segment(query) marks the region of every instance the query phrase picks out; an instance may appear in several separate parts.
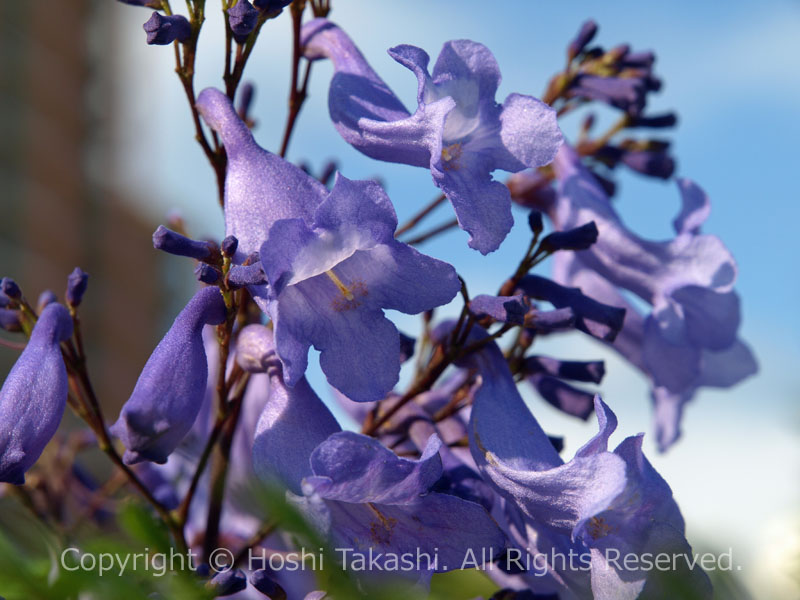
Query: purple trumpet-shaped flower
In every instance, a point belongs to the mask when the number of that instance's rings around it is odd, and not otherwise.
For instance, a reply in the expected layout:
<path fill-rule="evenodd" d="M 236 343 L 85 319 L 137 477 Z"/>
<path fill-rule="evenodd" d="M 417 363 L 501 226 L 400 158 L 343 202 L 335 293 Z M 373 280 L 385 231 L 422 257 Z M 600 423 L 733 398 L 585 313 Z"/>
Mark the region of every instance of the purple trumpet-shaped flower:
<path fill-rule="evenodd" d="M 123 407 L 118 420 L 111 428 L 111 432 L 122 440 L 126 448 L 124 462 L 132 464 L 146 460 L 158 463 L 164 463 L 191 428 L 201 408 L 205 394 L 208 368 L 202 336 L 203 326 L 220 324 L 225 320 L 226 310 L 220 291 L 214 286 L 198 291 L 177 317 L 172 326 L 149 358 L 130 397 Z"/>
<path fill-rule="evenodd" d="M 665 451 L 680 437 L 683 409 L 701 387 L 729 388 L 758 371 L 758 366 L 752 353 L 746 344 L 738 339 L 728 348 L 723 350 L 698 349 L 690 342 L 674 345 L 662 343 L 658 328 L 652 326 L 653 317 L 644 315 L 623 296 L 615 286 L 582 263 L 575 254 L 564 254 L 556 257 L 554 273 L 559 280 L 579 287 L 601 301 L 627 309 L 623 328 L 611 346 L 650 379 L 652 388 L 651 393 L 654 404 L 654 422 L 656 439 L 660 450 Z M 665 380 L 675 380 L 682 383 L 670 386 L 659 382 Z"/>
<path fill-rule="evenodd" d="M 306 371 L 308 349 L 312 344 L 321 352 L 320 364 L 329 382 L 353 401 L 371 401 L 381 399 L 397 383 L 400 366 L 400 340 L 396 328 L 383 314 L 383 308 L 414 314 L 447 303 L 457 294 L 460 285 L 454 270 L 450 265 L 426 256 L 393 238 L 397 220 L 389 199 L 377 183 L 351 181 L 338 174 L 333 189 L 314 213 L 313 220 L 288 219 L 275 222 L 260 250 L 260 256 L 269 286 L 267 312 L 274 322 L 277 353 L 283 364 L 287 385 L 294 385 Z"/>
<path fill-rule="evenodd" d="M 632 320 L 625 339 L 615 346 L 652 378 L 657 406 L 662 398 L 670 398 L 670 421 L 657 419 L 659 445 L 663 450 L 677 439 L 680 408 L 700 385 L 715 385 L 715 372 L 720 374 L 720 385 L 728 386 L 754 372 L 757 366 L 749 351 L 736 337 L 740 322 L 739 299 L 733 288 L 737 271 L 733 257 L 718 237 L 699 233 L 700 227 L 709 213 L 708 199 L 700 188 L 689 180 L 678 180 L 683 202 L 681 212 L 674 223 L 677 234 L 671 241 L 655 242 L 643 239 L 625 227 L 599 185 L 583 167 L 573 149 L 564 146 L 555 162 L 559 185 L 558 201 L 550 215 L 558 228 L 569 228 L 591 219 L 597 223 L 599 240 L 588 249 L 574 254 L 559 254 L 556 258 L 555 278 L 564 284 L 577 285 L 592 296 L 630 311 Z M 638 324 L 628 301 L 615 291 L 618 286 L 633 293 L 653 306 L 651 314 Z M 724 368 L 717 359 L 727 353 L 731 361 Z M 587 273 L 595 272 L 597 279 Z"/>
<path fill-rule="evenodd" d="M 499 550 L 505 542 L 502 534 L 481 506 L 454 496 L 430 491 L 443 474 L 439 452 L 441 442 L 433 435 L 419 461 L 400 458 L 373 438 L 350 432 L 342 432 L 332 415 L 302 377 L 292 388 L 284 383 L 278 363 L 270 368 L 271 393 L 258 424 L 253 446 L 254 462 L 258 475 L 267 482 L 279 481 L 289 490 L 290 496 L 337 548 L 352 548 L 355 553 L 387 554 L 377 560 L 383 565 L 389 553 L 424 552 L 438 556 L 438 564 L 431 564 L 429 571 L 442 571 L 460 567 L 467 551 Z M 268 343 L 269 330 L 263 328 L 261 334 Z M 414 574 L 429 570 L 424 563 Z"/>
<path fill-rule="evenodd" d="M 0 482 L 23 484 L 25 472 L 36 462 L 47 444 L 56 432 L 64 412 L 68 391 L 67 375 L 59 344 L 72 336 L 72 320 L 68 311 L 62 304 L 52 303 L 45 307 L 32 331 L 30 340 L 7 377 L 0 391 Z"/>
<path fill-rule="evenodd" d="M 430 76 L 428 72 L 429 56 L 420 48 L 403 44 L 388 51 L 394 59 L 414 72 L 418 80 L 418 107 L 413 116 L 372 69 L 350 38 L 336 25 L 324 19 L 315 19 L 304 26 L 301 34 L 306 58 L 312 59 L 328 58 L 333 61 L 335 72 L 329 91 L 329 111 L 336 127 L 345 140 L 366 155 L 381 160 L 429 168 L 436 185 L 441 188 L 453 205 L 461 228 L 471 234 L 469 245 L 484 254 L 497 250 L 513 223 L 509 190 L 490 176 L 497 169 L 514 172 L 547 164 L 552 160 L 562 140 L 555 113 L 549 106 L 530 96 L 511 94 L 501 106 L 494 99 L 500 80 L 499 68 L 491 52 L 483 45 L 467 40 L 455 40 L 445 44 Z"/>
<path fill-rule="evenodd" d="M 633 598 L 656 583 L 649 570 L 620 571 L 607 558 L 626 553 L 692 552 L 685 539 L 683 521 L 669 487 L 650 465 L 641 451 L 641 436 L 628 438 L 613 452 L 607 451 L 608 439 L 618 424 L 615 415 L 598 397 L 594 403 L 600 431 L 577 451 L 573 459 L 564 464 L 520 396 L 504 358 L 496 344 L 492 343 L 479 352 L 464 359 L 462 366 L 476 369 L 483 384 L 475 393 L 469 426 L 470 446 L 475 461 L 484 477 L 508 501 L 511 515 L 518 513 L 516 541 L 533 554 L 572 551 L 577 558 L 566 561 L 548 563 L 550 570 L 546 579 L 538 569 L 532 586 L 552 586 L 541 591 L 551 592 L 566 588 L 578 598 Z M 710 584 L 700 569 L 680 574 L 684 583 L 701 597 L 710 596 Z M 472 336 L 478 339 L 486 333 L 475 329 Z M 593 566 L 587 580 L 586 566 L 588 562 Z"/>
<path fill-rule="evenodd" d="M 225 147 L 228 161 L 227 165 L 224 201 L 226 236 L 235 236 L 239 242 L 234 261 L 239 264 L 251 254 L 258 251 L 274 223 L 281 219 L 299 218 L 310 222 L 316 208 L 328 194 L 328 190 L 317 180 L 309 176 L 299 168 L 258 146 L 246 124 L 240 119 L 229 98 L 217 89 L 207 88 L 198 95 L 196 107 L 208 126 L 218 134 Z"/>
<path fill-rule="evenodd" d="M 158 12 L 154 12 L 148 21 L 144 23 L 143 28 L 147 35 L 147 45 L 168 45 L 175 41 L 184 42 L 190 38 L 191 34 L 191 25 L 187 19 L 181 15 L 162 15 Z"/>

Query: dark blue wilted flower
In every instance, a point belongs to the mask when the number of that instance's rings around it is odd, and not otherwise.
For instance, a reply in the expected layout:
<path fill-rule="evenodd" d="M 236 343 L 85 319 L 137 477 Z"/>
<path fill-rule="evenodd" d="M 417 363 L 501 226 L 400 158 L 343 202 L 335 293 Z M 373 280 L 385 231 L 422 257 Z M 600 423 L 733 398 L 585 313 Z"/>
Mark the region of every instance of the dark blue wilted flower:
<path fill-rule="evenodd" d="M 126 448 L 124 459 L 127 465 L 146 460 L 163 464 L 191 428 L 201 408 L 206 389 L 208 369 L 202 335 L 204 325 L 222 323 L 226 316 L 224 301 L 218 288 L 209 287 L 199 290 L 176 318 L 172 326 L 151 355 L 142 371 L 131 396 L 123 407 L 118 420 L 111 428 L 111 432 L 122 440 Z"/>
<path fill-rule="evenodd" d="M 310 59 L 330 58 L 336 70 L 329 91 L 329 111 L 334 124 L 346 141 L 363 153 L 376 159 L 429 168 L 435 181 L 452 203 L 461 228 L 471 234 L 469 245 L 485 254 L 498 248 L 513 224 L 509 191 L 504 185 L 492 179 L 491 172 L 498 169 L 514 172 L 547 164 L 552 160 L 562 140 L 555 113 L 549 106 L 530 96 L 511 94 L 501 106 L 494 99 L 500 80 L 499 68 L 491 52 L 483 45 L 467 40 L 455 40 L 445 44 L 434 67 L 432 76 L 428 72 L 429 56 L 420 48 L 407 45 L 398 46 L 388 51 L 393 58 L 414 72 L 418 80 L 418 107 L 413 116 L 373 70 L 349 37 L 336 25 L 324 19 L 315 19 L 306 24 L 301 33 L 306 57 Z"/>
<path fill-rule="evenodd" d="M 24 474 L 36 461 L 56 431 L 63 415 L 68 393 L 68 381 L 60 344 L 72 335 L 72 319 L 67 309 L 62 304 L 52 303 L 45 307 L 31 333 L 30 340 L 7 377 L 0 391 L 0 481 L 17 484 L 24 484 Z"/>

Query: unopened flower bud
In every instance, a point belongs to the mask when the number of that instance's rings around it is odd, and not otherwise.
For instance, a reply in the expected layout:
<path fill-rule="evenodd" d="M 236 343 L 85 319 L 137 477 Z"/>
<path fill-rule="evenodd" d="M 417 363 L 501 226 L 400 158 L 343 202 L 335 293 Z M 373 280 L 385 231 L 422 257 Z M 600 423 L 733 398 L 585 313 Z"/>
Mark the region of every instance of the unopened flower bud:
<path fill-rule="evenodd" d="M 171 254 L 189 257 L 199 260 L 205 260 L 211 257 L 215 249 L 213 244 L 209 242 L 193 240 L 168 229 L 162 225 L 157 228 L 153 235 L 153 242 L 154 248 L 159 249 Z"/>
<path fill-rule="evenodd" d="M 633 151 L 624 153 L 621 160 L 625 165 L 634 170 L 645 175 L 665 179 L 670 178 L 674 172 L 675 168 L 675 161 L 666 151 Z"/>
<path fill-rule="evenodd" d="M 628 127 L 668 128 L 669 127 L 674 127 L 677 123 L 677 115 L 672 112 L 659 115 L 646 117 L 640 116 L 632 118 Z"/>
<path fill-rule="evenodd" d="M 253 572 L 250 576 L 250 582 L 253 587 L 271 600 L 286 600 L 287 596 L 286 592 L 279 584 L 272 579 L 268 571 L 261 569 Z"/>
<path fill-rule="evenodd" d="M 528 223 L 530 228 L 532 232 L 536 235 L 540 234 L 544 229 L 542 213 L 537 210 L 531 210 L 528 216 Z"/>
<path fill-rule="evenodd" d="M 233 33 L 234 38 L 238 44 L 244 43 L 249 35 L 255 28 L 259 17 L 259 13 L 248 0 L 239 0 L 236 4 L 227 10 L 229 24 Z"/>
<path fill-rule="evenodd" d="M 238 96 L 238 100 L 237 113 L 242 120 L 246 122 L 248 121 L 248 114 L 253 100 L 255 88 L 251 82 L 245 82 L 241 87 Z"/>
<path fill-rule="evenodd" d="M 239 288 L 250 285 L 257 285 L 266 283 L 266 278 L 262 266 L 260 262 L 249 265 L 235 265 L 231 266 L 228 276 L 228 286 L 235 288 Z"/>
<path fill-rule="evenodd" d="M 231 235 L 226 237 L 220 244 L 220 248 L 223 255 L 230 258 L 234 256 L 238 247 L 238 241 L 236 237 Z"/>
<path fill-rule="evenodd" d="M 76 307 L 80 305 L 83 296 L 87 288 L 89 275 L 77 266 L 68 277 L 67 288 L 65 296 L 68 304 L 73 307 Z"/>
<path fill-rule="evenodd" d="M 206 263 L 198 263 L 194 271 L 197 279 L 201 282 L 210 285 L 216 284 L 222 278 L 222 273 L 214 267 Z"/>
<path fill-rule="evenodd" d="M 22 329 L 18 311 L 4 308 L 0 308 L 0 329 L 11 332 L 18 332 Z"/>
<path fill-rule="evenodd" d="M 551 252 L 562 250 L 586 250 L 597 241 L 598 235 L 598 230 L 594 220 L 576 228 L 565 231 L 554 232 L 545 237 L 541 243 L 541 247 Z"/>
<path fill-rule="evenodd" d="M 216 596 L 228 596 L 237 593 L 246 589 L 247 585 L 247 580 L 243 572 L 239 569 L 228 569 L 230 570 L 218 572 L 208 581 L 207 586 L 209 589 L 213 590 Z"/>
<path fill-rule="evenodd" d="M 191 26 L 188 20 L 184 17 L 180 15 L 162 15 L 157 12 L 153 12 L 151 18 L 142 26 L 147 35 L 147 45 L 167 45 L 176 40 L 183 42 L 187 41 L 191 35 Z"/>
<path fill-rule="evenodd" d="M 596 34 L 598 29 L 597 23 L 591 19 L 584 22 L 575 38 L 570 43 L 568 47 L 567 54 L 569 61 L 573 59 L 589 44 Z"/>
<path fill-rule="evenodd" d="M 57 297 L 55 293 L 50 290 L 44 290 L 40 295 L 37 302 L 37 313 L 41 313 L 44 308 L 48 305 L 52 303 L 57 301 Z"/>
<path fill-rule="evenodd" d="M 14 300 L 19 300 L 22 295 L 20 288 L 14 280 L 8 277 L 4 277 L 0 282 L 0 289 L 9 299 Z"/>

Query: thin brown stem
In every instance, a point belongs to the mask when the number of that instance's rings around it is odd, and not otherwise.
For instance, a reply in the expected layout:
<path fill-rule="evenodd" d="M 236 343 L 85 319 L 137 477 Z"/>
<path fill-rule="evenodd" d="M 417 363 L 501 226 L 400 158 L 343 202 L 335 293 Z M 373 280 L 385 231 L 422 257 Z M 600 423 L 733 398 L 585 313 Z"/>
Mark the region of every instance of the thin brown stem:
<path fill-rule="evenodd" d="M 440 234 L 458 226 L 458 222 L 457 219 L 453 219 L 418 236 L 409 240 L 405 241 L 406 244 L 411 245 L 416 245 L 424 242 Z"/>
<path fill-rule="evenodd" d="M 302 84 L 299 77 L 302 49 L 300 41 L 300 35 L 302 23 L 302 17 L 306 4 L 306 0 L 294 0 L 290 6 L 290 10 L 292 18 L 293 36 L 292 77 L 288 103 L 289 109 L 279 156 L 285 157 L 287 152 L 290 139 L 298 116 L 307 96 L 307 90 L 311 69 L 311 63 L 307 62 Z"/>
<path fill-rule="evenodd" d="M 420 211 L 396 230 L 395 237 L 399 236 L 415 227 L 418 224 L 429 214 L 446 200 L 446 196 L 444 194 L 440 194 Z"/>

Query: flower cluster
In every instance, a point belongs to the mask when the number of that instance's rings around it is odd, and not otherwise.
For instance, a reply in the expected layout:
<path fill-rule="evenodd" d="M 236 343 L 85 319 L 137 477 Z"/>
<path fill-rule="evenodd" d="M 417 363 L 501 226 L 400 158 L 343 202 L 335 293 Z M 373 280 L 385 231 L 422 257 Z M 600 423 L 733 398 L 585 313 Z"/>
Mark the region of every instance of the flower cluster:
<path fill-rule="evenodd" d="M 755 359 L 737 335 L 740 319 L 735 260 L 719 238 L 699 231 L 709 212 L 708 198 L 690 179 L 676 179 L 682 201 L 672 240 L 650 241 L 630 230 L 610 202 L 617 163 L 655 177 L 670 178 L 675 167 L 662 142 L 611 139 L 625 129 L 675 125 L 674 116 L 644 116 L 647 94 L 659 88 L 652 54 L 589 46 L 598 28 L 589 21 L 569 45 L 567 70 L 553 78 L 543 100 L 517 93 L 495 102 L 501 72 L 489 48 L 467 39 L 446 42 L 431 72 L 426 51 L 403 44 L 388 53 L 417 77 L 417 108 L 408 111 L 341 28 L 326 18 L 329 2 L 312 2 L 315 18 L 302 25 L 303 1 L 291 4 L 296 39 L 295 74 L 301 61 L 331 60 L 333 67 L 328 103 L 332 124 L 349 144 L 371 158 L 430 169 L 434 184 L 451 204 L 472 248 L 486 255 L 501 246 L 513 224 L 512 199 L 526 208 L 532 238 L 516 269 L 498 282 L 497 294 L 468 295 L 468 274 L 413 247 L 426 238 L 400 240 L 431 211 L 428 207 L 400 229 L 392 202 L 379 183 L 326 174 L 318 179 L 282 158 L 306 89 L 295 81 L 284 147 L 279 155 L 258 146 L 247 114 L 253 87 L 238 88 L 241 72 L 263 23 L 278 16 L 287 2 L 226 2 L 228 44 L 239 45 L 234 66 L 225 68 L 225 90 L 206 88 L 194 97 L 191 68 L 203 14 L 173 15 L 164 1 L 133 3 L 157 9 L 145 26 L 148 44 L 175 44 L 202 146 L 219 178 L 226 228 L 221 242 L 198 240 L 162 226 L 153 234 L 154 248 L 194 260 L 199 287 L 153 352 L 110 429 L 92 388 L 77 315 L 89 278 L 80 268 L 70 275 L 63 305 L 49 292 L 32 308 L 14 281 L 3 278 L 0 317 L 4 330 L 26 334 L 27 343 L 0 391 L 0 481 L 21 485 L 57 429 L 67 403 L 85 420 L 97 441 L 163 520 L 179 549 L 196 549 L 205 562 L 219 546 L 238 549 L 236 569 L 206 579 L 202 584 L 216 596 L 256 593 L 273 598 L 339 596 L 400 577 L 412 593 L 424 593 L 433 574 L 464 568 L 471 556 L 501 588 L 495 598 L 666 598 L 664 574 L 619 566 L 611 554 L 691 553 L 681 514 L 669 487 L 644 456 L 641 434 L 608 446 L 618 418 L 596 391 L 605 374 L 604 362 L 563 360 L 530 351 L 538 338 L 577 330 L 612 347 L 652 381 L 656 440 L 663 451 L 678 439 L 683 405 L 703 386 L 729 387 L 756 371 Z M 290 526 L 252 501 L 256 481 L 280 493 L 326 546 L 377 556 L 348 593 L 334 587 L 319 591 L 310 575 L 249 568 L 238 560 L 254 547 L 284 553 L 296 547 Z M 594 414 L 600 430 L 569 458 L 562 457 L 563 440 L 546 434 L 517 389 L 524 380 L 557 409 L 583 420 Z M 557 116 L 594 101 L 610 105 L 624 114 L 608 134 L 590 139 L 591 118 L 574 144 L 564 140 Z M 346 431 L 306 379 L 312 346 L 341 409 L 362 424 L 362 432 Z M 690 598 L 710 598 L 709 577 L 690 566 L 668 574 Z M 418 340 L 396 330 L 385 310 L 423 316 Z M 391 573 L 394 556 L 421 553 L 436 559 Z M 435 311 L 460 296 L 458 319 L 437 320 Z M 511 568 L 502 558 L 513 551 L 532 560 L 527 568 Z M 415 358 L 409 385 L 398 387 L 401 364 Z M 553 256 L 552 279 L 531 271 Z M 492 178 L 497 169 L 515 174 L 506 184 Z M 556 553 L 575 557 L 575 564 L 547 560 Z"/>

